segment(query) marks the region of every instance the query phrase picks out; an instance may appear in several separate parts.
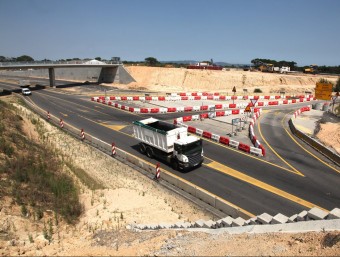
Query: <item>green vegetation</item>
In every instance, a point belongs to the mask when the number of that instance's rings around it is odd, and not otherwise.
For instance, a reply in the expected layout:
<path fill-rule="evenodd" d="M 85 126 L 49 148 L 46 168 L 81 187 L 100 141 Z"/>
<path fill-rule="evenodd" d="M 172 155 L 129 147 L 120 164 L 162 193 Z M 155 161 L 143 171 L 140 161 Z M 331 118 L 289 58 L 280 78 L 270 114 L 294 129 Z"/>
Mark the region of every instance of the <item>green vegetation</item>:
<path fill-rule="evenodd" d="M 261 63 L 272 64 L 276 67 L 289 66 L 291 70 L 294 70 L 295 66 L 297 63 L 293 61 L 287 61 L 283 60 L 279 61 L 269 59 L 265 59 L 258 58 L 251 60 L 251 63 L 256 67 L 257 67 L 261 65 Z"/>
<path fill-rule="evenodd" d="M 0 100 L 0 198 L 4 196 L 9 196 L 13 198 L 13 201 L 21 206 L 22 215 L 26 216 L 33 212 L 35 219 L 40 220 L 43 216 L 43 211 L 48 209 L 53 210 L 70 223 L 74 222 L 78 218 L 82 211 L 82 206 L 79 201 L 78 190 L 70 177 L 62 172 L 63 168 L 63 164 L 53 150 L 44 144 L 29 139 L 22 129 L 22 118 L 15 114 L 14 108 L 10 105 Z"/>
<path fill-rule="evenodd" d="M 262 90 L 259 88 L 255 88 L 254 91 L 254 93 L 262 93 Z"/>
<path fill-rule="evenodd" d="M 334 87 L 333 86 L 333 91 L 336 92 L 340 92 L 340 77 L 338 77 L 338 79 Z"/>
<path fill-rule="evenodd" d="M 159 62 L 156 58 L 152 57 L 147 57 L 149 58 L 145 58 L 145 64 L 148 66 L 156 66 L 160 63 Z"/>
<path fill-rule="evenodd" d="M 334 83 L 324 78 L 320 78 L 318 81 L 318 83 L 324 83 L 328 84 L 332 84 Z"/>

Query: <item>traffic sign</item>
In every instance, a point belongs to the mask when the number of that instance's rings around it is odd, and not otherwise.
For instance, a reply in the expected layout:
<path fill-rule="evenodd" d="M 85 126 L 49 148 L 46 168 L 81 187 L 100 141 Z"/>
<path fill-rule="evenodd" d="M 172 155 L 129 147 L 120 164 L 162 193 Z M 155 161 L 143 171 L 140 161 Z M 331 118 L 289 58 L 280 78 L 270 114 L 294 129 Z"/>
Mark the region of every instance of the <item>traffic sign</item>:
<path fill-rule="evenodd" d="M 315 94 L 316 99 L 321 100 L 330 100 L 331 98 L 333 87 L 334 86 L 330 83 L 316 83 Z"/>
<path fill-rule="evenodd" d="M 232 92 L 234 92 L 235 94 L 236 90 L 236 87 L 234 86 L 232 90 Z"/>
<path fill-rule="evenodd" d="M 252 106 L 256 106 L 255 105 L 257 101 L 257 99 L 250 99 Z"/>
<path fill-rule="evenodd" d="M 251 109 L 249 105 L 245 108 L 244 112 L 251 112 Z"/>
<path fill-rule="evenodd" d="M 232 119 L 232 125 L 236 125 L 240 122 L 240 118 L 234 118 L 236 119 Z"/>
<path fill-rule="evenodd" d="M 323 92 L 325 91 L 317 92 L 316 90 L 315 94 L 315 98 L 319 100 L 330 100 L 331 98 L 331 92 Z"/>
<path fill-rule="evenodd" d="M 316 83 L 316 87 L 315 90 L 328 91 L 332 91 L 333 87 L 333 84 L 329 83 Z"/>

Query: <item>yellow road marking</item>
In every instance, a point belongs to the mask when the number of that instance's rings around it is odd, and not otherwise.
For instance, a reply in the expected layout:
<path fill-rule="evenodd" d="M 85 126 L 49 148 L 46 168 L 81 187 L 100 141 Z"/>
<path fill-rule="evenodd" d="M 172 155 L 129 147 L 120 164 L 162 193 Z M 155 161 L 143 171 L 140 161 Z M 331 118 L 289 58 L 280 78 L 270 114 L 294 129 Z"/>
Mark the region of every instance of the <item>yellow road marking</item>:
<path fill-rule="evenodd" d="M 67 114 L 61 112 L 59 113 L 65 117 L 68 117 L 68 114 Z"/>
<path fill-rule="evenodd" d="M 298 175 L 304 177 L 304 175 L 290 164 L 279 155 L 270 145 L 266 140 L 262 134 L 260 122 L 261 118 L 265 115 L 261 115 L 258 120 L 258 128 L 260 135 L 262 139 L 272 151 L 275 155 L 291 168 L 292 168 L 292 170 L 288 170 L 288 171 Z"/>
<path fill-rule="evenodd" d="M 205 165 L 212 168 L 217 170 L 225 174 L 233 177 L 240 180 L 258 187 L 272 193 L 289 200 L 306 207 L 310 208 L 317 207 L 323 210 L 328 211 L 316 205 L 284 191 L 252 177 L 231 168 L 215 161 L 211 160 L 212 162 L 208 164 L 203 164 Z"/>
<path fill-rule="evenodd" d="M 97 123 L 99 124 L 109 128 L 116 131 L 120 131 L 122 129 L 126 127 L 126 125 L 108 125 L 104 123 Z"/>
<path fill-rule="evenodd" d="M 283 118 L 281 121 L 282 125 L 286 132 L 292 140 L 306 152 L 322 163 L 328 167 L 332 169 L 338 173 L 340 173 L 340 171 L 322 160 L 318 157 L 306 149 L 295 139 L 294 138 L 284 126 L 284 123 L 283 122 L 288 114 L 292 114 L 291 113 L 287 113 Z"/>

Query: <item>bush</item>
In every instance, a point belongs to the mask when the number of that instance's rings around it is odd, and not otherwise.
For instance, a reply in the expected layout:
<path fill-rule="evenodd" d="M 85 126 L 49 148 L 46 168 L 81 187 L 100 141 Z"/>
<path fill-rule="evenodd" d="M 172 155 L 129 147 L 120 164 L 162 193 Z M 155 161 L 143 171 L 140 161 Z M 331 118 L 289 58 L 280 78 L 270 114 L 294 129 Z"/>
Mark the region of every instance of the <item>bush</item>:
<path fill-rule="evenodd" d="M 255 88 L 254 91 L 254 93 L 262 93 L 262 90 L 259 88 Z"/>
<path fill-rule="evenodd" d="M 334 83 L 324 78 L 320 78 L 318 81 L 318 83 L 332 84 Z"/>
<path fill-rule="evenodd" d="M 338 77 L 338 79 L 334 87 L 333 86 L 333 91 L 336 92 L 340 92 L 340 77 Z"/>

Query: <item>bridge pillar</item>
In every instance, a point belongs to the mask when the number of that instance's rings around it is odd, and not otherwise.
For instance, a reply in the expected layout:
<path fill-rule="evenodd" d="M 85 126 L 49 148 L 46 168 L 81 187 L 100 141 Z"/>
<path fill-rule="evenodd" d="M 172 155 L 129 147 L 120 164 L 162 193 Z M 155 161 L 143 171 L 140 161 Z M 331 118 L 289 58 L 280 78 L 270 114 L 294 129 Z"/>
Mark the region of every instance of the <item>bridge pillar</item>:
<path fill-rule="evenodd" d="M 48 68 L 49 73 L 49 77 L 50 85 L 51 87 L 55 87 L 55 73 L 54 68 Z"/>

